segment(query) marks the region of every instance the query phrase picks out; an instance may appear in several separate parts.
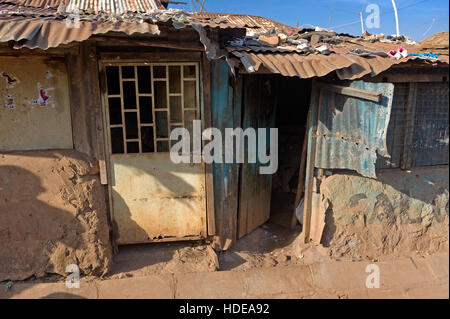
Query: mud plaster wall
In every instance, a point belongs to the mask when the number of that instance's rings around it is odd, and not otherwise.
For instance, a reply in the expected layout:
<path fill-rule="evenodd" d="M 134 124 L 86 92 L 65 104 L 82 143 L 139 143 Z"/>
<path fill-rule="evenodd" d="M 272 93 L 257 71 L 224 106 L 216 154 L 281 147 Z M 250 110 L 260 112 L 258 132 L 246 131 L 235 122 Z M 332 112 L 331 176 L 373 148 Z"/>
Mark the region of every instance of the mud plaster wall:
<path fill-rule="evenodd" d="M 80 267 L 81 273 L 99 276 L 106 273 L 110 267 L 112 259 L 112 251 L 109 241 L 109 229 L 107 220 L 104 188 L 100 185 L 97 161 L 90 161 L 87 156 L 72 150 L 60 151 L 32 151 L 5 153 L 0 154 L 0 280 L 21 280 L 34 275 L 39 278 L 47 273 L 66 275 L 65 271 L 67 264 L 76 264 Z"/>
<path fill-rule="evenodd" d="M 320 189 L 324 199 L 330 204 L 325 216 L 325 226 L 322 238 L 322 244 L 328 248 L 332 257 L 374 258 L 384 255 L 406 255 L 412 253 L 432 253 L 443 250 L 448 250 L 449 228 L 449 176 L 448 166 L 418 167 L 410 171 L 403 171 L 398 169 L 384 170 L 377 173 L 378 180 L 366 178 L 357 175 L 343 174 L 337 174 L 326 178 L 321 184 Z"/>
<path fill-rule="evenodd" d="M 0 151 L 44 149 L 69 149 L 73 148 L 71 120 L 69 98 L 69 89 L 66 63 L 63 58 L 30 56 L 24 57 L 0 57 Z"/>

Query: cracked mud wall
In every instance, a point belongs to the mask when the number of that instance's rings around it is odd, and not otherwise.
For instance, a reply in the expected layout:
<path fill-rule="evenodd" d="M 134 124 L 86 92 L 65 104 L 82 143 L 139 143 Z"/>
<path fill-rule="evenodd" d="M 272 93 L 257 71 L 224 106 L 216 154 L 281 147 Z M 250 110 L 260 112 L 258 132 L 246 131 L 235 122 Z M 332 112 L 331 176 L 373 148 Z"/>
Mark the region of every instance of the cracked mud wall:
<path fill-rule="evenodd" d="M 100 183 L 97 162 L 74 150 L 62 150 L 60 151 L 31 151 L 0 153 L 0 280 L 22 280 L 32 276 L 41 277 L 49 273 L 67 275 L 65 269 L 68 264 L 77 264 L 82 274 L 100 276 L 106 273 L 110 269 L 112 260 L 112 250 L 110 242 L 104 187 Z"/>
<path fill-rule="evenodd" d="M 377 173 L 378 180 L 362 177 L 356 174 L 336 174 L 326 178 L 321 184 L 321 192 L 325 201 L 328 201 L 329 207 L 325 214 L 325 226 L 321 241 L 324 246 L 329 248 L 330 256 L 337 258 L 344 257 L 373 259 L 385 255 L 409 255 L 413 253 L 425 254 L 443 251 L 448 251 L 449 229 L 449 175 L 448 166 L 413 168 L 410 172 L 397 169 L 385 170 Z"/>

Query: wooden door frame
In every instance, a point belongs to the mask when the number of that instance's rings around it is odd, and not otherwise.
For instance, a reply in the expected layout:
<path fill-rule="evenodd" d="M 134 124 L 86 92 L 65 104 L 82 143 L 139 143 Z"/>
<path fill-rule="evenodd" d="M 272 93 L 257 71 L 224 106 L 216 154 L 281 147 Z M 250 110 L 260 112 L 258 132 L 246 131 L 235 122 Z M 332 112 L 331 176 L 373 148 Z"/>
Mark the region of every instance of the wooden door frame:
<path fill-rule="evenodd" d="M 162 63 L 186 63 L 188 62 L 197 63 L 199 68 L 199 75 L 198 79 L 199 87 L 199 97 L 201 117 L 203 129 L 210 127 L 212 121 L 211 110 L 210 62 L 206 57 L 205 52 L 168 52 L 158 53 L 154 52 L 138 53 L 132 53 L 126 52 L 122 53 L 112 52 L 103 52 L 99 54 L 98 67 L 100 85 L 101 105 L 102 118 L 105 129 L 103 131 L 103 137 L 105 152 L 105 165 L 106 177 L 105 184 L 107 184 L 110 215 L 112 221 L 114 221 L 113 206 L 111 187 L 110 150 L 108 130 L 106 129 L 107 119 L 107 111 L 105 67 L 107 63 L 146 63 L 150 62 L 155 63 L 161 62 Z M 206 227 L 207 231 L 206 236 L 212 236 L 216 234 L 215 218 L 214 197 L 213 172 L 212 164 L 205 164 L 205 179 L 206 219 Z M 113 233 L 115 234 L 117 230 L 113 226 Z"/>

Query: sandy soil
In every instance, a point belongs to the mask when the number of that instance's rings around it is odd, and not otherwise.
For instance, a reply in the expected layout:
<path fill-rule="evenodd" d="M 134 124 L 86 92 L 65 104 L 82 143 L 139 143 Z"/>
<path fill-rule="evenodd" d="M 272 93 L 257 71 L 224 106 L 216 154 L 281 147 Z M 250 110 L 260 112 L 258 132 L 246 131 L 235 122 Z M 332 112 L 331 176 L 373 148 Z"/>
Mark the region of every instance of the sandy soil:
<path fill-rule="evenodd" d="M 158 274 L 173 273 L 208 272 L 229 270 L 236 271 L 245 271 L 256 268 L 279 267 L 331 260 L 327 257 L 328 251 L 320 246 L 311 245 L 307 246 L 300 246 L 300 226 L 293 230 L 270 223 L 268 223 L 241 239 L 230 251 L 216 253 L 207 242 L 199 242 L 158 243 L 154 244 L 120 246 L 118 253 L 114 258 L 114 262 L 111 273 L 107 278 L 115 278 L 140 277 Z"/>

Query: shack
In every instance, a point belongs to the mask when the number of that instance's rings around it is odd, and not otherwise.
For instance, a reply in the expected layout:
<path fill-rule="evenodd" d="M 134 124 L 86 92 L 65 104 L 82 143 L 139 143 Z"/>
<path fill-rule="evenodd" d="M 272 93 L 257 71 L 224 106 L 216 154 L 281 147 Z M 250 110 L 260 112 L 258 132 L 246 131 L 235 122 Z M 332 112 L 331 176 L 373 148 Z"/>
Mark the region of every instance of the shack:
<path fill-rule="evenodd" d="M 84 1 L 70 0 L 0 0 L 0 93 L 3 103 L 0 116 L 0 280 L 17 280 L 53 273 L 64 274 L 68 264 L 77 264 L 83 274 L 102 276 L 109 271 L 117 245 L 192 240 L 210 240 L 216 250 L 225 250 L 271 218 L 289 227 L 302 223 L 302 242 L 324 244 L 333 256 L 371 257 L 408 250 L 436 251 L 448 245 L 448 72 L 448 46 L 434 48 L 405 43 L 405 38 L 354 37 L 325 30 L 297 29 L 265 18 L 246 15 L 210 13 L 191 13 L 166 8 L 167 3 L 157 0 Z M 275 175 L 258 173 L 263 163 L 203 163 L 174 164 L 170 159 L 171 131 L 182 126 L 193 133 L 193 120 L 200 120 L 203 128 L 278 128 L 279 168 Z M 419 56 L 389 57 L 384 53 L 400 47 Z M 441 55 L 426 55 L 430 50 Z"/>

